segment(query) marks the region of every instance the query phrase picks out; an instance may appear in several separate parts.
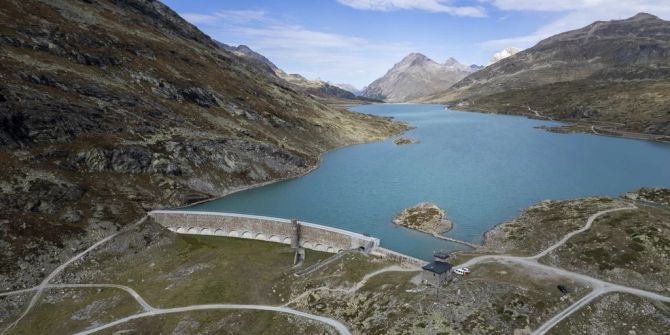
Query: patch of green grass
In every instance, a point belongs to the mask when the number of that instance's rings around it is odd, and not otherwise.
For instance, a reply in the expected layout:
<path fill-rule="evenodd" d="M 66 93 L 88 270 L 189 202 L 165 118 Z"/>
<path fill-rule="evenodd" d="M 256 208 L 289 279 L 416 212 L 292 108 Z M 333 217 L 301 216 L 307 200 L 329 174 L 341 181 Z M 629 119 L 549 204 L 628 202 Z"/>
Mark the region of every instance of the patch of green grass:
<path fill-rule="evenodd" d="M 129 294 L 122 290 L 110 288 L 97 289 L 93 288 L 70 288 L 66 289 L 50 289 L 46 291 L 41 300 L 26 317 L 21 320 L 10 334 L 66 334 L 83 330 L 93 325 L 106 323 L 143 311 L 137 303 Z"/>
<path fill-rule="evenodd" d="M 294 251 L 288 246 L 276 243 L 242 239 L 195 235 L 175 235 L 173 243 L 157 246 L 121 261 L 111 258 L 82 266 L 99 268 L 102 274 L 97 280 L 101 282 L 114 283 L 133 287 L 149 303 L 156 307 L 173 307 L 197 304 L 220 303 L 278 304 L 289 297 L 289 288 L 292 281 Z M 331 254 L 307 250 L 304 267 L 331 256 Z"/>
<path fill-rule="evenodd" d="M 382 291 L 396 297 L 400 297 L 407 294 L 405 290 L 416 288 L 416 286 L 409 281 L 421 272 L 417 271 L 415 272 L 389 272 L 378 275 L 369 279 L 361 289 L 363 291 L 378 292 Z"/>
<path fill-rule="evenodd" d="M 375 258 L 375 257 L 359 253 L 351 253 L 332 263 L 304 277 L 304 280 L 308 282 L 308 286 L 313 287 L 321 286 L 326 284 L 331 287 L 343 286 L 348 287 L 362 280 L 365 275 L 376 270 L 396 264 L 392 262 Z"/>

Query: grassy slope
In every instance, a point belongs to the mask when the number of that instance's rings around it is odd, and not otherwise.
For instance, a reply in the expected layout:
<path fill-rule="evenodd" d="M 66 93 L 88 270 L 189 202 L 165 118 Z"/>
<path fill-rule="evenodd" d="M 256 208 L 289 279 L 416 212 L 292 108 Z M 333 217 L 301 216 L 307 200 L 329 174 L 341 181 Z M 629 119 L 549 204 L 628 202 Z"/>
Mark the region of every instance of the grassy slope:
<path fill-rule="evenodd" d="M 446 103 L 465 110 L 530 115 L 528 106 L 553 119 L 598 124 L 605 122 L 616 122 L 619 131 L 640 132 L 662 136 L 670 136 L 670 97 L 667 93 L 670 86 L 670 63 L 668 63 L 670 30 L 670 22 L 644 13 L 624 20 L 598 21 L 583 28 L 561 33 L 543 40 L 534 46 L 493 64 L 472 74 L 455 84 L 447 91 L 421 99 L 421 101 Z"/>
<path fill-rule="evenodd" d="M 505 92 L 483 96 L 471 97 L 469 106 L 455 106 L 456 109 L 523 115 L 534 117 L 534 113 L 528 111 L 528 106 L 538 111 L 544 116 L 559 120 L 591 123 L 596 125 L 600 124 L 623 123 L 622 130 L 644 133 L 657 133 L 670 122 L 670 111 L 667 107 L 670 103 L 670 82 L 664 81 L 648 81 L 620 83 L 609 83 L 585 80 L 565 82 L 517 90 L 510 90 Z"/>
<path fill-rule="evenodd" d="M 79 262 L 70 272 L 82 274 L 74 277 L 63 277 L 69 282 L 111 283 L 131 286 L 150 304 L 157 307 L 173 307 L 197 304 L 218 303 L 277 304 L 288 301 L 292 280 L 294 251 L 288 246 L 274 243 L 241 239 L 191 235 L 176 235 L 149 222 L 146 227 L 122 237 L 121 248 L 114 244 L 95 252 L 83 262 Z M 327 258 L 330 254 L 307 250 L 305 267 Z M 136 233 L 141 238 L 133 238 Z"/>
<path fill-rule="evenodd" d="M 141 307 L 126 292 L 115 289 L 104 289 L 82 288 L 80 289 L 50 289 L 49 295 L 42 298 L 33 311 L 12 330 L 11 334 L 42 334 L 47 331 L 52 334 L 66 334 L 71 333 L 75 330 L 83 330 L 95 324 L 106 323 L 142 311 Z"/>
<path fill-rule="evenodd" d="M 564 268 L 573 271 L 590 274 L 601 279 L 657 292 L 662 294 L 670 292 L 670 284 L 666 279 L 670 277 L 670 209 L 664 208 L 653 208 L 640 206 L 639 210 L 631 211 L 614 212 L 604 216 L 595 221 L 591 229 L 574 237 L 563 246 L 543 258 L 541 262 Z"/>
<path fill-rule="evenodd" d="M 343 321 L 359 334 L 445 334 L 460 333 L 483 334 L 506 334 L 535 328 L 559 311 L 573 303 L 589 291 L 581 283 L 528 270 L 519 266 L 487 262 L 472 267 L 473 273 L 466 277 L 457 277 L 437 293 L 432 287 L 419 292 L 411 292 L 417 288 L 411 281 L 417 272 L 387 273 L 372 278 L 357 292 L 330 291 L 322 288 L 349 289 L 366 274 L 390 265 L 391 263 L 359 254 L 350 254 L 314 272 L 299 278 L 292 275 L 290 248 L 283 245 L 230 238 L 175 235 L 150 222 L 122 235 L 65 271 L 57 281 L 71 283 L 116 283 L 133 287 L 151 304 L 164 307 L 215 302 L 273 304 L 278 305 L 301 296 L 289 306 Z M 665 261 L 658 258 L 663 253 L 667 208 L 644 208 L 639 211 L 614 213 L 596 221 L 591 231 L 575 236 L 566 249 L 560 248 L 544 261 L 612 280 L 617 280 L 598 267 L 615 265 L 629 271 L 639 272 L 646 280 L 663 283 Z M 507 237 L 499 247 L 509 251 L 519 251 L 527 247 L 533 253 L 555 241 L 563 234 L 582 226 L 589 216 L 600 210 L 627 204 L 619 199 L 590 198 L 580 200 L 545 202 L 526 211 L 517 219 L 500 226 Z M 249 334 L 265 334 L 274 327 L 301 332 L 306 330 L 327 331 L 316 325 L 265 313 L 204 312 L 145 319 L 115 329 L 151 329 L 156 326 L 166 332 L 186 329 L 201 331 L 232 331 L 249 327 Z M 647 249 L 639 255 L 639 266 L 615 263 L 621 247 L 627 248 L 632 244 L 641 244 Z M 329 255 L 319 253 L 308 253 L 306 267 Z M 39 308 L 31 320 L 44 320 L 51 312 Z M 645 198 L 665 200 L 660 192 L 643 192 Z M 570 261 L 582 259 L 582 254 L 590 257 L 587 268 Z M 571 292 L 564 296 L 555 288 L 559 284 L 566 285 Z M 604 246 L 615 249 L 604 253 L 590 252 Z M 63 310 L 82 309 L 81 305 L 73 307 L 64 301 Z M 588 320 L 577 320 L 578 327 L 589 327 Z M 597 311 L 609 309 L 597 304 L 592 307 Z M 74 329 L 83 325 L 66 322 Z M 502 236 L 486 239 L 490 244 Z M 662 271 L 658 277 L 648 271 Z M 69 317 L 64 313 L 55 320 Z M 648 284 L 640 280 L 635 286 Z M 627 247 L 621 240 L 630 240 Z M 539 242 L 541 234 L 547 241 Z M 471 257 L 460 253 L 459 258 Z"/>

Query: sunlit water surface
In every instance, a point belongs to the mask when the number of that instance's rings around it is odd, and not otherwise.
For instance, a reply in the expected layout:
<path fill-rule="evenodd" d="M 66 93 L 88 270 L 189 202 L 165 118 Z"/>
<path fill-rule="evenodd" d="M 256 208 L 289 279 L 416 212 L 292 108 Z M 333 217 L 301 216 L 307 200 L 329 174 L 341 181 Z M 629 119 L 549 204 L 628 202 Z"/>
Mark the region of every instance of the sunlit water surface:
<path fill-rule="evenodd" d="M 354 111 L 393 117 L 417 127 L 403 136 L 419 140 L 419 144 L 397 146 L 391 138 L 382 142 L 351 146 L 327 153 L 318 169 L 303 177 L 241 192 L 210 202 L 191 207 L 192 210 L 222 211 L 298 219 L 368 234 L 380 238 L 384 247 L 426 259 L 436 250 L 455 250 L 463 247 L 414 231 L 395 226 L 391 221 L 395 213 L 421 202 L 436 202 L 456 225 L 448 235 L 458 239 L 480 243 L 484 233 L 498 223 L 515 217 L 520 210 L 544 199 L 566 199 L 594 195 L 616 195 L 644 186 L 670 187 L 670 145 L 643 141 L 582 134 L 557 134 L 534 128 L 541 125 L 555 125 L 559 123 L 534 120 L 521 117 L 450 111 L 440 105 L 379 104 L 354 107 Z"/>

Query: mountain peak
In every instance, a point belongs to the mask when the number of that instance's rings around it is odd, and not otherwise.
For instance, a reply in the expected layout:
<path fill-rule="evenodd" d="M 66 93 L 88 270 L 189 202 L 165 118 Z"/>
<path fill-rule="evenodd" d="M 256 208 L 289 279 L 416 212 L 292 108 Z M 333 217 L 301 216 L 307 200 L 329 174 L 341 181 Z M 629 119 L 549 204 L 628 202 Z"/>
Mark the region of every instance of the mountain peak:
<path fill-rule="evenodd" d="M 414 65 L 426 62 L 432 61 L 431 59 L 424 55 L 420 53 L 411 53 L 404 57 L 399 64 L 407 64 Z"/>
<path fill-rule="evenodd" d="M 411 53 L 393 66 L 386 74 L 369 85 L 362 91 L 362 96 L 392 102 L 405 102 L 416 98 L 433 94 L 445 90 L 468 74 L 480 68 L 462 64 L 452 57 L 448 58 L 443 64 L 438 63 L 420 53 Z"/>
<path fill-rule="evenodd" d="M 450 57 L 445 61 L 444 65 L 448 66 L 452 66 L 455 65 L 460 64 L 459 61 L 452 57 Z"/>
<path fill-rule="evenodd" d="M 254 51 L 251 48 L 246 45 L 242 44 L 241 44 L 236 47 L 236 48 L 238 51 L 248 53 Z"/>
<path fill-rule="evenodd" d="M 628 19 L 628 20 L 632 21 L 649 20 L 658 20 L 660 19 L 656 16 L 648 13 L 640 12 L 634 16 Z"/>

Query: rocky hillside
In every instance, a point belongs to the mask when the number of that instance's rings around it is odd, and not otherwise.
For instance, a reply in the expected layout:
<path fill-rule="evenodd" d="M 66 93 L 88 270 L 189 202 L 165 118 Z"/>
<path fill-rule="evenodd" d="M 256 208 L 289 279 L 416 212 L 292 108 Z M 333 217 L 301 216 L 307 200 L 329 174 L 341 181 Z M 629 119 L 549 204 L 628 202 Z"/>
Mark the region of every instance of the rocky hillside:
<path fill-rule="evenodd" d="M 440 64 L 419 53 L 412 53 L 407 56 L 400 62 L 396 64 L 382 77 L 376 80 L 364 89 L 361 95 L 369 98 L 383 100 L 390 102 L 404 102 L 443 91 L 455 83 L 469 74 L 479 69 L 478 67 L 463 65 L 453 58 L 449 58 L 444 64 Z"/>
<path fill-rule="evenodd" d="M 31 285 L 72 254 L 90 245 L 92 241 L 136 220 L 148 209 L 165 206 L 176 206 L 227 193 L 239 188 L 300 175 L 317 165 L 320 154 L 329 149 L 348 144 L 379 139 L 402 130 L 403 126 L 384 119 L 328 107 L 278 77 L 258 60 L 241 57 L 223 48 L 160 2 L 149 0 L 84 1 L 64 0 L 9 0 L 0 7 L 0 198 L 0 284 L 3 290 Z"/>
<path fill-rule="evenodd" d="M 371 99 L 359 97 L 353 92 L 348 89 L 340 87 L 321 80 L 310 80 L 299 74 L 289 74 L 285 72 L 264 56 L 254 51 L 247 46 L 241 45 L 235 47 L 220 43 L 221 47 L 240 56 L 248 58 L 258 63 L 262 66 L 267 66 L 275 75 L 284 80 L 295 89 L 311 95 L 325 103 L 338 102 L 336 103 L 347 102 L 342 100 L 361 100 L 369 103 Z M 357 101 L 352 101 L 350 103 L 354 103 Z"/>
<path fill-rule="evenodd" d="M 423 101 L 448 103 L 469 110 L 527 114 L 534 114 L 533 109 L 543 116 L 562 120 L 591 122 L 597 124 L 605 123 L 623 130 L 670 135 L 670 38 L 670 22 L 662 20 L 652 15 L 642 13 L 628 19 L 595 23 L 583 28 L 559 34 L 542 41 L 533 47 L 519 52 L 465 78 L 446 91 L 428 98 Z"/>

